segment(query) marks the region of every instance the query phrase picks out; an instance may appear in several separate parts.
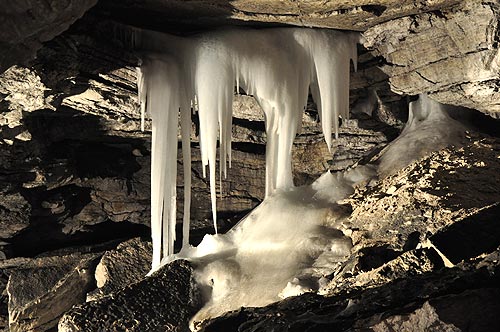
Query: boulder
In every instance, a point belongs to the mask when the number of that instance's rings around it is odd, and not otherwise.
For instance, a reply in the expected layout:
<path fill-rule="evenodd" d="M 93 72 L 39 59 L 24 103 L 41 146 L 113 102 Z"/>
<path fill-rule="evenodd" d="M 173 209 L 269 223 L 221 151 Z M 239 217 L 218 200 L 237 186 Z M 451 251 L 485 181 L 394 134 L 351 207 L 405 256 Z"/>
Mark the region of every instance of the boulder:
<path fill-rule="evenodd" d="M 390 316 L 365 330 L 366 331 L 382 332 L 397 331 L 407 332 L 416 331 L 443 332 L 460 332 L 464 331 L 477 332 L 492 332 L 496 331 L 500 325 L 500 318 L 498 315 L 500 308 L 500 300 L 499 302 L 500 290 L 497 288 L 479 288 L 481 289 L 468 290 L 458 294 L 452 294 L 427 301 L 421 306 L 410 313 Z"/>
<path fill-rule="evenodd" d="M 117 291 L 128 285 L 138 282 L 144 278 L 151 268 L 152 246 L 150 242 L 143 241 L 139 238 L 136 238 L 122 243 L 114 250 L 105 252 L 96 268 L 95 277 L 98 289 L 94 293 L 87 297 L 89 301 Z"/>
<path fill-rule="evenodd" d="M 191 317 L 199 307 L 199 294 L 192 274 L 193 268 L 189 262 L 182 260 L 177 260 L 166 265 L 150 276 L 134 284 L 129 285 L 122 289 L 98 300 L 74 307 L 61 318 L 58 327 L 58 332 L 100 331 L 189 331 L 188 322 Z"/>
<path fill-rule="evenodd" d="M 98 260 L 99 254 L 90 254 L 84 255 L 75 254 L 66 256 L 43 257 L 34 259 L 25 259 L 20 261 L 15 259 L 2 262 L 0 268 L 8 273 L 9 279 L 6 290 L 9 297 L 8 307 L 9 315 L 9 330 L 13 332 L 46 331 L 56 326 L 60 316 L 74 305 L 85 301 L 86 293 L 95 288 L 94 271 Z"/>
<path fill-rule="evenodd" d="M 372 250 L 376 260 L 385 259 L 380 250 L 374 250 L 376 248 L 363 248 L 351 257 L 335 275 L 330 283 L 320 290 L 320 294 L 328 296 L 332 296 L 350 290 L 372 288 L 393 282 L 399 279 L 410 278 L 414 276 L 435 271 L 445 266 L 439 255 L 434 249 L 416 249 L 402 253 L 394 252 L 393 255 L 394 259 L 387 259 L 387 261 L 379 266 L 366 263 L 368 252 Z"/>

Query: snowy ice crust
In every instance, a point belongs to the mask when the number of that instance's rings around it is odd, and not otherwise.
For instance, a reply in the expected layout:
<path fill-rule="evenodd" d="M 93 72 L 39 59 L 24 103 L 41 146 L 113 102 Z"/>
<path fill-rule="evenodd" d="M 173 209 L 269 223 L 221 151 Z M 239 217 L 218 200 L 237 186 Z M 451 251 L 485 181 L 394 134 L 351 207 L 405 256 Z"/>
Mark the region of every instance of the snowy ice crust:
<path fill-rule="evenodd" d="M 291 150 L 294 137 L 301 128 L 301 117 L 310 90 L 318 106 L 323 131 L 327 145 L 331 146 L 332 130 L 338 136 L 339 117 L 348 118 L 348 96 L 350 61 L 356 62 L 356 48 L 357 34 L 326 30 L 287 28 L 251 30 L 236 29 L 222 30 L 185 38 L 158 33 L 141 31 L 135 36 L 138 47 L 149 52 L 144 56 L 139 76 L 139 96 L 142 106 L 142 112 L 150 114 L 153 124 L 152 152 L 151 223 L 153 247 L 153 269 L 158 268 L 162 258 L 173 254 L 173 245 L 175 238 L 176 165 L 178 112 L 180 111 L 184 174 L 190 174 L 190 149 L 191 109 L 198 113 L 200 125 L 200 147 L 203 166 L 208 166 L 214 226 L 216 230 L 216 175 L 217 141 L 219 141 L 220 178 L 226 177 L 227 167 L 231 162 L 232 104 L 235 86 L 254 96 L 265 113 L 267 141 L 266 150 L 266 197 L 278 189 L 292 188 Z M 183 246 L 187 246 L 189 237 L 190 179 L 185 177 L 183 236 Z"/>

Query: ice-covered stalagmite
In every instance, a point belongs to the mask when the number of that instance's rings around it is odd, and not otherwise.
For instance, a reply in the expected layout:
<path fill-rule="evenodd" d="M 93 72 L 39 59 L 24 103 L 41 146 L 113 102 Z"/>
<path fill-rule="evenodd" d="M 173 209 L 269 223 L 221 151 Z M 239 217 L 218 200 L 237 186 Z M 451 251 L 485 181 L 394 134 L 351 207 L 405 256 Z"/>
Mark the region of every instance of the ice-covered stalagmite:
<path fill-rule="evenodd" d="M 197 247 L 183 250 L 173 258 L 188 258 L 197 265 L 196 278 L 202 290 L 206 290 L 204 307 L 193 317 L 192 328 L 196 330 L 198 322 L 246 306 L 263 306 L 287 297 L 318 290 L 322 286 L 323 277 L 332 274 L 339 262 L 343 261 L 350 252 L 352 245 L 351 240 L 336 228 L 346 216 L 336 202 L 352 193 L 354 185 L 364 181 L 372 175 L 373 171 L 366 166 L 349 172 L 333 174 L 326 172 L 310 186 L 295 187 L 286 189 L 278 189 L 270 195 L 257 207 L 226 234 L 206 235 L 203 240 Z"/>
<path fill-rule="evenodd" d="M 397 138 L 382 151 L 378 168 L 378 172 L 381 176 L 385 176 L 393 172 L 408 166 L 410 163 L 423 157 L 430 152 L 435 151 L 450 145 L 459 145 L 466 129 L 464 125 L 450 117 L 449 111 L 457 113 L 457 107 L 445 105 L 435 101 L 430 98 L 425 94 L 418 95 L 418 100 L 414 101 L 409 104 L 409 115 L 407 123 L 404 128 L 399 137 Z"/>
<path fill-rule="evenodd" d="M 232 102 L 235 84 L 249 94 L 254 96 L 265 113 L 267 138 L 266 159 L 266 197 L 278 189 L 293 188 L 291 161 L 291 151 L 293 140 L 301 125 L 301 114 L 305 108 L 310 88 L 318 105 L 326 142 L 331 145 L 332 128 L 337 135 L 339 116 L 346 118 L 348 114 L 348 93 L 350 61 L 356 59 L 357 34 L 326 30 L 289 28 L 260 29 L 227 29 L 184 38 L 148 31 L 136 31 L 135 37 L 136 45 L 145 55 L 139 78 L 139 94 L 143 109 L 151 114 L 153 122 L 152 202 L 152 224 L 154 255 L 153 268 L 157 268 L 161 258 L 172 254 L 175 222 L 175 159 L 173 148 L 178 126 L 173 124 L 181 111 L 183 152 L 185 175 L 189 174 L 190 163 L 188 117 L 192 108 L 198 113 L 200 124 L 200 146 L 203 166 L 209 168 L 210 187 L 214 225 L 216 230 L 216 177 L 217 141 L 219 145 L 220 178 L 225 177 L 231 156 L 231 123 Z M 185 178 L 184 244 L 188 245 L 189 200 L 190 180 Z"/>

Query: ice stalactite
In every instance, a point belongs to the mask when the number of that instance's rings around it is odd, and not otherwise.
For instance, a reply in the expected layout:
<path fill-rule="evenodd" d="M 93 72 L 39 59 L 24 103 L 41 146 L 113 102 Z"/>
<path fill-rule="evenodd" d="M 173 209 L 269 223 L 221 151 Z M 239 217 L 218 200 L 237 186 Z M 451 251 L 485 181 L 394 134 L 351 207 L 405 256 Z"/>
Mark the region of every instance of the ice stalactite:
<path fill-rule="evenodd" d="M 338 136 L 339 117 L 348 118 L 348 97 L 350 61 L 356 62 L 356 50 L 357 34 L 326 30 L 289 28 L 259 30 L 241 29 L 227 29 L 184 38 L 148 31 L 136 31 L 136 46 L 145 53 L 139 79 L 139 97 L 145 111 L 151 114 L 153 122 L 152 183 L 151 194 L 152 200 L 153 268 L 158 268 L 161 258 L 173 254 L 173 241 L 175 237 L 175 207 L 177 127 L 177 118 L 180 110 L 185 180 L 183 243 L 184 247 L 188 245 L 190 193 L 190 154 L 189 145 L 191 108 L 198 113 L 200 128 L 200 148 L 204 172 L 208 165 L 214 226 L 216 230 L 216 178 L 217 144 L 219 140 L 219 180 L 227 175 L 227 165 L 231 164 L 232 103 L 235 85 L 256 98 L 265 113 L 267 141 L 266 152 L 266 197 L 278 189 L 292 188 L 291 150 L 294 138 L 301 126 L 301 117 L 310 90 L 318 106 L 326 143 L 331 146 L 332 130 Z"/>
<path fill-rule="evenodd" d="M 154 244 L 153 261 L 153 266 L 159 266 L 162 257 L 173 253 L 173 244 L 175 240 L 176 209 L 177 143 L 178 112 L 168 110 L 178 110 L 181 91 L 179 81 L 180 77 L 177 66 L 171 62 L 164 59 L 160 60 L 151 56 L 143 66 L 140 85 L 142 89 L 139 97 L 146 102 L 145 109 L 151 114 L 152 122 L 152 156 L 151 171 L 152 175 L 151 190 L 152 195 L 151 206 L 151 217 L 152 240 Z"/>

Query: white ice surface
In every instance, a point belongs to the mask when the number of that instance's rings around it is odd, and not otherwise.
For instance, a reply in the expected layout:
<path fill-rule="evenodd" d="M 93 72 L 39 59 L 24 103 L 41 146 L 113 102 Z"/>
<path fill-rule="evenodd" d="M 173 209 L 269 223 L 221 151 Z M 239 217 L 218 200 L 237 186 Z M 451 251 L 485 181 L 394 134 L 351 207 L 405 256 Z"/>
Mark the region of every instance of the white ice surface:
<path fill-rule="evenodd" d="M 193 323 L 245 306 L 263 306 L 289 296 L 298 295 L 304 292 L 319 290 L 319 279 L 333 272 L 337 262 L 343 261 L 350 252 L 352 245 L 350 239 L 344 236 L 336 227 L 344 215 L 338 214 L 336 200 L 352 192 L 352 182 L 346 178 L 339 179 L 330 173 L 326 173 L 311 186 L 297 187 L 277 190 L 266 198 L 263 202 L 226 234 L 206 235 L 198 247 L 186 247 L 179 253 L 168 259 L 185 258 L 190 259 L 197 267 L 195 275 L 199 285 L 204 291 L 205 305 L 193 319 Z M 325 188 L 326 184 L 333 184 L 339 188 L 344 188 L 341 194 Z"/>
<path fill-rule="evenodd" d="M 327 283 L 326 279 L 350 253 L 352 241 L 339 230 L 339 224 L 349 216 L 338 211 L 338 202 L 352 194 L 356 186 L 364 184 L 378 177 L 377 172 L 389 174 L 403 168 L 413 161 L 447 145 L 459 145 L 465 129 L 461 124 L 448 116 L 447 106 L 438 103 L 421 94 L 418 100 L 410 104 L 409 119 L 401 135 L 384 149 L 379 165 L 371 164 L 356 167 L 345 172 L 334 173 L 326 172 L 311 185 L 276 191 L 265 199 L 260 205 L 226 234 L 205 237 L 198 247 L 187 248 L 171 258 L 189 258 L 197 265 L 196 276 L 199 284 L 205 291 L 206 304 L 192 319 L 192 328 L 196 329 L 196 322 L 245 306 L 262 306 L 287 297 L 318 290 Z"/>

